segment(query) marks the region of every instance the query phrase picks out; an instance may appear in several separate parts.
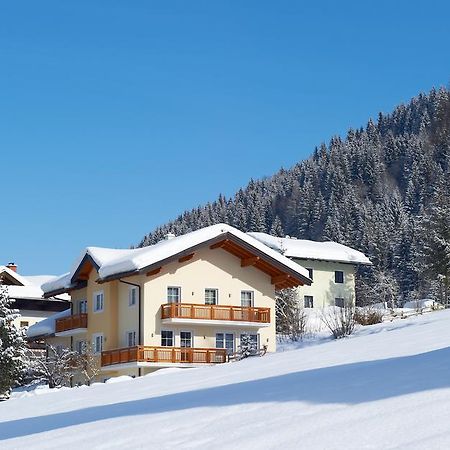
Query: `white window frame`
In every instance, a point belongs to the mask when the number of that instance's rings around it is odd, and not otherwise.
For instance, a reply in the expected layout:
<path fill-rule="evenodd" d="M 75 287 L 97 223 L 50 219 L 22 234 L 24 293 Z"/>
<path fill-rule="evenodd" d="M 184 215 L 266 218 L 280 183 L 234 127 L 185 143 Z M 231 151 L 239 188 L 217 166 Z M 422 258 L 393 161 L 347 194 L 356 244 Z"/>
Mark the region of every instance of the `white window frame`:
<path fill-rule="evenodd" d="M 205 288 L 204 293 L 204 299 L 205 305 L 218 305 L 219 303 L 219 290 L 216 288 Z M 215 293 L 215 303 L 206 303 L 206 292 L 208 291 L 214 291 Z"/>
<path fill-rule="evenodd" d="M 92 335 L 93 349 L 93 353 L 96 354 L 101 354 L 101 353 L 103 350 L 104 338 L 104 334 L 102 333 L 95 333 L 93 334 Z M 98 350 L 97 345 L 97 338 L 101 338 L 101 348 L 102 349 Z"/>
<path fill-rule="evenodd" d="M 131 307 L 135 307 L 137 304 L 138 294 L 138 290 L 137 286 L 129 286 L 128 295 L 128 306 Z M 134 302 L 132 302 L 133 298 L 133 292 L 134 294 Z"/>
<path fill-rule="evenodd" d="M 253 290 L 241 290 L 241 307 L 254 307 L 254 296 L 255 298 L 254 292 Z M 249 293 L 251 294 L 250 305 L 244 305 L 243 302 L 243 294 L 245 293 Z"/>
<path fill-rule="evenodd" d="M 194 332 L 191 330 L 183 329 L 179 331 L 179 346 L 182 348 L 194 348 Z M 191 347 L 182 347 L 181 334 L 181 333 L 190 333 L 191 337 Z"/>
<path fill-rule="evenodd" d="M 175 333 L 173 330 L 167 329 L 161 329 L 161 347 L 174 347 L 175 345 Z M 172 345 L 163 345 L 163 332 L 168 332 L 172 333 Z"/>
<path fill-rule="evenodd" d="M 125 346 L 129 348 L 134 347 L 137 345 L 137 335 L 136 330 L 129 330 L 125 332 Z M 133 343 L 134 344 L 130 345 L 130 339 L 129 341 L 130 335 L 133 335 L 133 340 L 132 338 Z"/>
<path fill-rule="evenodd" d="M 104 292 L 103 290 L 98 290 L 100 291 L 95 291 L 93 294 L 93 312 L 96 313 L 100 313 L 104 311 L 104 305 L 105 301 Z M 101 295 L 102 297 L 102 303 L 101 308 L 98 308 L 97 310 L 97 296 L 98 296 Z"/>
<path fill-rule="evenodd" d="M 220 348 L 228 350 L 226 346 L 226 335 L 232 335 L 233 337 L 233 348 L 231 353 L 237 352 L 236 351 L 236 335 L 234 332 L 226 331 L 216 331 L 215 336 L 215 344 L 216 348 Z M 217 347 L 217 336 L 218 334 L 222 334 L 223 336 L 223 347 Z"/>
<path fill-rule="evenodd" d="M 168 303 L 180 303 L 181 301 L 181 287 L 179 286 L 167 286 L 166 295 L 167 304 Z M 174 301 L 169 299 L 169 289 L 177 289 L 178 291 L 178 300 Z"/>

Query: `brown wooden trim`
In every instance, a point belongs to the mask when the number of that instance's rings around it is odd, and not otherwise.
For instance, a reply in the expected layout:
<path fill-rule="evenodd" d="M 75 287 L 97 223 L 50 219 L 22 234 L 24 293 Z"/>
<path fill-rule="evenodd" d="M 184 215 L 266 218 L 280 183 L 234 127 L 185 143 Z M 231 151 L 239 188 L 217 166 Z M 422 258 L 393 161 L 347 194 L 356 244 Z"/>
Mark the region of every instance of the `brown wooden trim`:
<path fill-rule="evenodd" d="M 134 362 L 151 362 L 158 363 L 181 364 L 185 363 L 192 364 L 214 364 L 227 362 L 227 353 L 226 349 L 207 348 L 194 348 L 143 346 L 137 346 L 133 347 L 120 348 L 102 352 L 101 357 L 101 367 Z"/>
<path fill-rule="evenodd" d="M 262 323 L 270 323 L 270 308 L 260 307 L 246 307 L 227 305 L 213 305 L 182 303 L 168 303 L 161 306 L 161 319 L 173 319 L 175 318 L 201 320 L 213 320 L 236 321 Z"/>
<path fill-rule="evenodd" d="M 224 247 L 228 242 L 228 239 L 224 239 L 226 240 L 222 240 L 211 245 L 210 244 L 210 249 L 215 249 Z"/>
<path fill-rule="evenodd" d="M 55 332 L 57 333 L 66 331 L 79 328 L 87 328 L 88 316 L 85 312 L 81 314 L 77 314 L 62 318 L 56 320 L 55 325 Z"/>
<path fill-rule="evenodd" d="M 241 259 L 241 267 L 254 266 L 260 259 L 261 258 L 257 256 L 254 256 L 250 257 Z"/>
<path fill-rule="evenodd" d="M 282 283 L 287 281 L 291 278 L 289 274 L 280 274 L 282 275 L 273 276 L 271 279 L 271 283 L 273 284 L 277 284 Z"/>
<path fill-rule="evenodd" d="M 146 273 L 146 276 L 150 276 L 155 275 L 161 272 L 162 268 L 163 267 L 159 267 L 157 268 L 152 270 Z"/>
<path fill-rule="evenodd" d="M 194 254 L 195 253 L 191 253 L 191 254 L 186 255 L 178 259 L 178 262 L 181 263 L 188 261 L 193 258 Z"/>

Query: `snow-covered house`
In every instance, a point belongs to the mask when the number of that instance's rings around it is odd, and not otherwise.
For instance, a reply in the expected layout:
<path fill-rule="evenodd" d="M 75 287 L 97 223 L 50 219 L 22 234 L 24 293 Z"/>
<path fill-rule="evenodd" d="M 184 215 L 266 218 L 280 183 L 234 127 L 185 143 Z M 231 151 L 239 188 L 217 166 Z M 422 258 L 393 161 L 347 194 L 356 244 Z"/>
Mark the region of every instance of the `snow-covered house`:
<path fill-rule="evenodd" d="M 300 304 L 307 308 L 322 308 L 330 305 L 341 306 L 346 302 L 355 302 L 355 272 L 358 265 L 372 265 L 371 261 L 361 252 L 344 245 L 334 242 L 322 242 L 303 240 L 287 237 L 281 238 L 264 233 L 250 232 L 249 235 L 294 261 L 309 271 L 309 278 L 313 281 L 311 285 L 305 285 L 298 288 L 298 292 Z"/>
<path fill-rule="evenodd" d="M 19 327 L 28 327 L 45 318 L 65 309 L 70 308 L 70 297 L 66 294 L 44 298 L 41 285 L 56 278 L 55 276 L 46 275 L 28 276 L 20 275 L 17 271 L 17 266 L 13 263 L 8 264 L 0 266 L 0 277 L 2 285 L 6 287 L 9 297 L 14 300 L 12 306 L 20 312 L 21 316 L 15 321 L 15 325 Z"/>
<path fill-rule="evenodd" d="M 224 362 L 228 353 L 237 351 L 242 334 L 249 334 L 259 347 L 267 346 L 268 351 L 274 351 L 276 346 L 275 321 L 275 289 L 311 284 L 307 270 L 248 235 L 228 225 L 218 224 L 180 236 L 167 235 L 165 240 L 149 247 L 123 250 L 89 247 L 81 254 L 70 272 L 43 285 L 46 297 L 70 293 L 72 300 L 71 316 L 59 317 L 51 323 L 50 319 L 28 329 L 30 337 L 46 334 L 50 341 L 69 337 L 74 350 L 81 350 L 89 343 L 99 356 L 103 377 L 119 375 L 141 375 L 163 367 L 178 366 L 183 367 Z"/>

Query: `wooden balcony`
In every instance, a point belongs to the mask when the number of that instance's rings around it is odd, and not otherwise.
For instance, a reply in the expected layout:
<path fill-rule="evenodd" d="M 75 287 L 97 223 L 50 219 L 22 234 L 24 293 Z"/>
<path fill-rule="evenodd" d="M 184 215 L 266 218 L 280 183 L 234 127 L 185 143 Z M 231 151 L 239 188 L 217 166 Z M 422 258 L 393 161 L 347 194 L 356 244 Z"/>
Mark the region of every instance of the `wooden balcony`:
<path fill-rule="evenodd" d="M 55 327 L 55 334 L 69 332 L 72 330 L 83 330 L 87 329 L 87 324 L 88 316 L 85 312 L 81 314 L 78 314 L 59 319 L 56 320 Z"/>
<path fill-rule="evenodd" d="M 226 362 L 227 358 L 226 349 L 219 349 L 168 347 L 135 346 L 131 347 L 116 349 L 102 352 L 101 359 L 101 365 L 102 367 L 120 364 L 133 363 L 158 363 L 162 365 L 167 364 L 214 364 Z"/>
<path fill-rule="evenodd" d="M 266 324 L 270 324 L 270 308 L 245 307 L 233 306 L 213 305 L 178 303 L 170 303 L 161 305 L 161 316 L 162 320 L 167 319 L 175 319 L 210 320 L 253 323 Z"/>

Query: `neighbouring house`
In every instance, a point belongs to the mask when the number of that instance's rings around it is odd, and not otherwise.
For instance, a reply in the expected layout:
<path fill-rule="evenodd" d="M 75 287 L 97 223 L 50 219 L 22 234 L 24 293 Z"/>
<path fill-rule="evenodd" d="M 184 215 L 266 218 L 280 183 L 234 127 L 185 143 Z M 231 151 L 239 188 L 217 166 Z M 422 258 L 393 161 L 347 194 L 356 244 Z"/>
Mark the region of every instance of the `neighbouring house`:
<path fill-rule="evenodd" d="M 144 248 L 123 250 L 89 247 L 80 255 L 71 272 L 43 285 L 46 298 L 70 292 L 72 300 L 72 311 L 46 320 L 28 330 L 30 338 L 46 337 L 47 341 L 59 345 L 69 342 L 73 350 L 81 351 L 90 344 L 98 355 L 102 373 L 101 379 L 119 375 L 139 376 L 163 367 L 188 367 L 225 362 L 228 354 L 236 352 L 243 334 L 248 334 L 259 348 L 266 347 L 268 351 L 276 351 L 275 314 L 275 290 L 284 288 L 300 286 L 311 283 L 306 269 L 248 235 L 228 225 L 218 224 L 177 237 L 168 234 L 162 242 Z"/>
<path fill-rule="evenodd" d="M 307 269 L 309 278 L 313 281 L 311 285 L 303 285 L 298 288 L 299 303 L 306 308 L 321 308 L 332 305 L 337 306 L 343 306 L 345 302 L 355 302 L 355 276 L 357 265 L 372 265 L 371 261 L 361 252 L 336 242 L 321 242 L 297 239 L 289 237 L 281 238 L 264 233 L 250 232 L 249 235 L 292 260 Z"/>
<path fill-rule="evenodd" d="M 6 286 L 8 296 L 13 300 L 12 307 L 19 310 L 21 316 L 14 321 L 17 327 L 27 328 L 32 325 L 58 312 L 65 310 L 70 307 L 70 298 L 67 294 L 63 294 L 56 296 L 43 297 L 42 284 L 50 281 L 58 277 L 48 275 L 26 276 L 20 275 L 17 270 L 17 266 L 13 263 L 10 263 L 5 266 L 0 266 L 0 277 L 2 285 Z"/>

